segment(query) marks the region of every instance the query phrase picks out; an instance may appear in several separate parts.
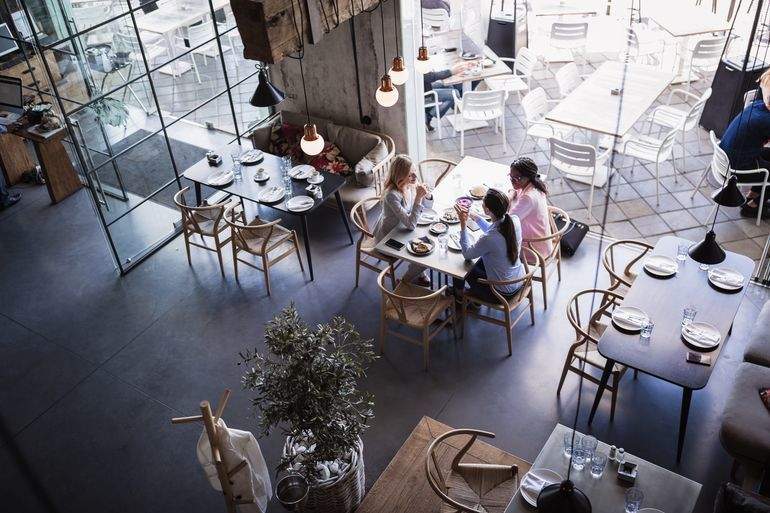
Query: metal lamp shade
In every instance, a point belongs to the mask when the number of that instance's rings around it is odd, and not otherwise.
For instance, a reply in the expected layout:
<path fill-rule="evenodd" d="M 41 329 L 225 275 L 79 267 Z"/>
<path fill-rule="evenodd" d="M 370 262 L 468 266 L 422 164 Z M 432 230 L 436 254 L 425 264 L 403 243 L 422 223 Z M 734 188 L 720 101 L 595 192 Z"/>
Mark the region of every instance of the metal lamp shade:
<path fill-rule="evenodd" d="M 732 175 L 725 186 L 721 189 L 712 194 L 712 199 L 719 205 L 727 207 L 739 207 L 745 203 L 745 198 L 737 186 L 737 176 Z"/>
<path fill-rule="evenodd" d="M 722 262 L 725 260 L 726 256 L 725 252 L 717 242 L 715 232 L 711 230 L 709 230 L 702 241 L 691 246 L 689 250 L 689 255 L 693 260 L 702 264 L 711 265 L 717 264 Z"/>
<path fill-rule="evenodd" d="M 276 105 L 285 99 L 285 93 L 277 88 L 269 82 L 266 71 L 263 67 L 258 74 L 258 85 L 249 103 L 253 106 L 258 107 L 268 107 Z"/>
<path fill-rule="evenodd" d="M 570 480 L 565 480 L 560 483 L 552 484 L 543 488 L 537 498 L 537 511 L 540 513 L 591 513 L 592 507 L 589 499 L 583 492 L 576 488 Z"/>

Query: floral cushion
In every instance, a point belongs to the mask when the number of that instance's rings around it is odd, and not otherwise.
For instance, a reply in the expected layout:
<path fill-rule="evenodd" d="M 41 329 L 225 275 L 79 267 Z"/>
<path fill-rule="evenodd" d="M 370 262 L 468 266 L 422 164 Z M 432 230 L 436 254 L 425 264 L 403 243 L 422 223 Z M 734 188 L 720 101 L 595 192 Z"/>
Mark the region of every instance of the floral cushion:
<path fill-rule="evenodd" d="M 330 142 L 326 142 L 323 151 L 315 156 L 309 158 L 309 164 L 321 171 L 325 171 L 343 176 L 346 176 L 352 173 L 351 167 L 342 155 L 338 146 Z"/>
<path fill-rule="evenodd" d="M 286 123 L 280 124 L 276 123 L 273 127 L 270 136 L 270 140 L 268 150 L 269 153 L 280 156 L 290 156 L 294 160 L 300 160 L 302 153 L 299 144 L 303 134 L 303 127 L 293 125 Z"/>

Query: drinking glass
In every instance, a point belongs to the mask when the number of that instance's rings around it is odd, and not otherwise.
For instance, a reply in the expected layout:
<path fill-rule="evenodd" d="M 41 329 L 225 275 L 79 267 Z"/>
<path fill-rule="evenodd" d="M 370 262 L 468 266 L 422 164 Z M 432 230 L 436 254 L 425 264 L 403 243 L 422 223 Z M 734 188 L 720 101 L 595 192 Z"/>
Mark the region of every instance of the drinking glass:
<path fill-rule="evenodd" d="M 601 478 L 603 474 L 607 461 L 607 457 L 604 453 L 595 452 L 591 458 L 591 462 L 590 473 L 592 477 L 597 478 Z"/>
<path fill-rule="evenodd" d="M 648 319 L 642 325 L 640 333 L 640 339 L 643 341 L 648 342 L 651 338 L 652 333 L 654 328 L 654 322 Z"/>
<path fill-rule="evenodd" d="M 589 435 L 587 435 L 582 438 L 581 446 L 586 453 L 585 457 L 587 461 L 590 461 L 597 448 L 598 444 L 598 440 L 594 437 Z"/>
<path fill-rule="evenodd" d="M 637 513 L 642 503 L 644 495 L 640 488 L 632 487 L 626 491 L 625 498 L 625 513 Z"/>
<path fill-rule="evenodd" d="M 441 234 L 443 235 L 438 236 L 438 242 L 439 248 L 441 253 L 445 253 L 447 252 L 448 244 L 448 236 L 445 234 Z"/>
<path fill-rule="evenodd" d="M 586 455 L 586 451 L 581 447 L 575 447 L 572 451 L 571 460 L 572 468 L 577 471 L 581 471 L 584 469 L 587 459 Z"/>
<path fill-rule="evenodd" d="M 677 255 L 676 257 L 678 261 L 683 262 L 685 261 L 688 253 L 689 248 L 688 244 L 683 243 L 679 243 L 677 247 Z"/>
<path fill-rule="evenodd" d="M 292 194 L 292 180 L 288 173 L 288 172 L 283 175 L 283 179 L 285 191 L 285 195 L 287 199 L 291 198 Z"/>
<path fill-rule="evenodd" d="M 683 327 L 684 326 L 689 324 L 693 321 L 697 314 L 697 309 L 692 306 L 686 306 L 683 310 L 683 315 L 681 323 Z"/>
<path fill-rule="evenodd" d="M 287 155 L 288 156 L 285 156 L 281 157 L 281 170 L 284 175 L 288 173 L 292 166 L 292 164 L 291 157 Z"/>
<path fill-rule="evenodd" d="M 571 429 L 564 434 L 564 446 L 563 450 L 565 457 L 569 458 L 572 454 L 573 446 L 572 448 L 573 440 L 573 433 Z M 574 440 L 574 444 L 577 449 L 581 444 L 581 438 L 582 438 L 580 434 L 575 433 Z"/>

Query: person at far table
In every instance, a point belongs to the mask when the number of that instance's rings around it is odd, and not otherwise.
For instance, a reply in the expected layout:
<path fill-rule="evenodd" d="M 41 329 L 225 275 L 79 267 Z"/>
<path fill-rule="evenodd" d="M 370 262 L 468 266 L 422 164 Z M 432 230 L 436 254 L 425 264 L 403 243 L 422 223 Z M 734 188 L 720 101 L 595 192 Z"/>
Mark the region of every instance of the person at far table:
<path fill-rule="evenodd" d="M 381 201 L 381 214 L 375 226 L 374 233 L 375 241 L 380 242 L 395 228 L 400 226 L 413 231 L 424 208 L 430 208 L 433 203 L 432 197 L 426 185 L 418 182 L 417 167 L 409 156 L 401 154 L 393 158 Z M 402 279 L 409 282 L 414 281 L 421 285 L 429 285 L 430 281 L 425 274 L 425 268 L 415 264 L 410 264 Z"/>
<path fill-rule="evenodd" d="M 733 119 L 727 128 L 720 143 L 720 147 L 726 154 L 729 160 L 731 168 L 735 170 L 764 169 L 770 170 L 770 148 L 764 147 L 770 140 L 770 70 L 763 72 L 759 80 L 761 94 Z M 756 217 L 759 207 L 758 202 L 762 190 L 762 186 L 752 186 L 746 200 L 740 211 L 741 215 L 745 217 Z M 758 173 L 737 175 L 739 182 L 764 182 L 764 174 Z M 765 202 L 762 213 L 762 218 L 770 218 L 770 209 L 766 190 Z"/>
<path fill-rule="evenodd" d="M 491 223 L 466 208 L 455 206 L 460 222 L 460 244 L 463 256 L 467 259 L 479 258 L 464 280 L 454 280 L 455 297 L 459 298 L 464 291 L 466 281 L 472 294 L 482 300 L 494 303 L 498 301 L 487 284 L 479 284 L 479 279 L 488 279 L 501 282 L 519 279 L 526 273 L 520 258 L 520 251 L 522 240 L 520 221 L 515 215 L 509 214 L 509 199 L 505 193 L 493 188 L 488 190 L 483 200 L 483 208 L 486 215 L 490 216 Z M 469 216 L 476 222 L 482 233 L 474 243 L 468 233 L 467 222 Z M 512 297 L 522 285 L 521 284 L 507 285 L 496 290 L 505 297 Z"/>
<path fill-rule="evenodd" d="M 454 100 L 453 91 L 455 88 L 460 96 L 462 93 L 462 87 L 459 83 L 455 86 L 445 86 L 442 81 L 454 75 L 459 75 L 469 68 L 472 64 L 464 62 L 455 65 L 450 69 L 446 69 L 428 72 L 423 75 L 424 87 L 424 92 L 435 91 L 438 97 L 439 107 L 439 112 L 442 117 L 450 110 L 454 108 Z M 431 124 L 434 117 L 436 117 L 436 110 L 433 106 L 426 108 L 426 128 L 429 132 L 434 130 Z M 432 97 L 428 96 L 425 101 L 433 101 Z"/>
<path fill-rule="evenodd" d="M 532 159 L 527 157 L 521 157 L 514 160 L 510 167 L 509 175 L 513 188 L 510 192 L 510 206 L 508 212 L 519 219 L 521 226 L 521 235 L 523 239 L 537 239 L 551 235 L 550 215 L 548 210 L 547 187 L 538 174 L 538 167 Z M 553 248 L 552 240 L 532 242 L 531 248 L 544 257 L 549 256 Z"/>

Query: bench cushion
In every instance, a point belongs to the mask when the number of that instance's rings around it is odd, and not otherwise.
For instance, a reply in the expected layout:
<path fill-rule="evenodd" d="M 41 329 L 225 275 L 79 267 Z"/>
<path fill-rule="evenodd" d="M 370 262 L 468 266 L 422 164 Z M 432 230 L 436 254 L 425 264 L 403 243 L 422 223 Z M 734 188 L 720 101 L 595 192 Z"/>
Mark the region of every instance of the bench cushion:
<path fill-rule="evenodd" d="M 744 355 L 744 361 L 750 362 L 759 365 L 770 367 L 770 300 L 764 306 L 755 324 L 748 342 Z"/>
<path fill-rule="evenodd" d="M 758 392 L 760 388 L 770 386 L 770 368 L 757 365 L 747 362 L 741 362 L 735 377 L 731 393 L 726 403 L 722 418 L 720 437 L 724 447 L 730 455 L 737 459 L 750 461 L 764 465 L 770 463 L 770 413 L 762 402 Z"/>

